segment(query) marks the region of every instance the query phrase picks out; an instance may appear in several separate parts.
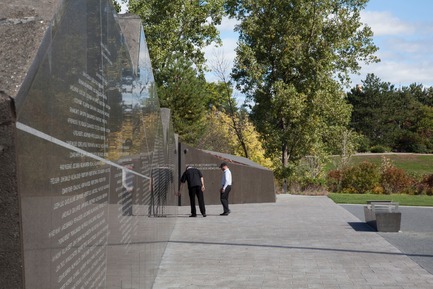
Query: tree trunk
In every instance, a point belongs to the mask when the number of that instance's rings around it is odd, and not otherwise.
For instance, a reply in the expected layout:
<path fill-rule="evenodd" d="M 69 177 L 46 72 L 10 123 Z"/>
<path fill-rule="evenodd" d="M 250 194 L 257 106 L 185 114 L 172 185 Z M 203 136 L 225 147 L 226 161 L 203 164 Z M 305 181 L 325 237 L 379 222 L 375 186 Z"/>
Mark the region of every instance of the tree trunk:
<path fill-rule="evenodd" d="M 282 164 L 283 168 L 287 168 L 288 166 L 288 151 L 287 144 L 283 144 L 282 149 Z"/>

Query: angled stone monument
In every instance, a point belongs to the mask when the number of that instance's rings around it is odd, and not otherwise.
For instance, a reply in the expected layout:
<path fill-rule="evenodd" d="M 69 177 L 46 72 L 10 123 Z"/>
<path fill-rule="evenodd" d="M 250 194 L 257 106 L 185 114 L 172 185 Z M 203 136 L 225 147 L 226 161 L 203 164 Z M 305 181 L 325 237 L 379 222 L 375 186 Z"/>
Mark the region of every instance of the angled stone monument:
<path fill-rule="evenodd" d="M 15 150 L 16 141 L 15 134 L 15 110 L 13 100 L 3 92 L 0 92 L 0 185 L 0 219 L 0 283 L 0 288 L 23 288 L 23 277 L 22 270 L 23 256 L 21 244 L 22 239 L 19 200 L 17 192 L 16 170 L 15 161 L 16 157 Z"/>
<path fill-rule="evenodd" d="M 0 272 L 1 288 L 39 288 L 43 289 L 88 288 L 151 288 L 163 253 L 174 224 L 174 218 L 163 218 L 176 212 L 174 193 L 177 170 L 177 148 L 168 110 L 160 110 L 145 39 L 140 19 L 132 15 L 117 16 L 109 0 L 79 0 L 47 1 L 11 0 L 0 10 L 0 113 L 0 146 L 1 176 L 0 207 L 3 211 L 0 220 Z"/>

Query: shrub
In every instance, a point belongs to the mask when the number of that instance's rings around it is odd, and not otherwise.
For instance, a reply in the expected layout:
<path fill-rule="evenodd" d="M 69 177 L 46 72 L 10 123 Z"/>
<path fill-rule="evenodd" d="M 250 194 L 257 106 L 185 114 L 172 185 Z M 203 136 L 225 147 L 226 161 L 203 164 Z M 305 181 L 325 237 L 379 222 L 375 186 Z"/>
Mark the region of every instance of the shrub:
<path fill-rule="evenodd" d="M 304 177 L 306 176 L 302 177 L 298 177 L 296 178 L 292 177 L 288 185 L 288 191 L 293 194 L 312 195 L 326 195 L 327 191 L 325 185 L 325 180 L 320 178 Z"/>
<path fill-rule="evenodd" d="M 342 171 L 341 187 L 341 191 L 351 193 L 357 193 L 362 194 L 368 192 L 372 192 L 376 186 L 377 187 L 380 182 L 380 173 L 377 165 L 367 162 L 362 162 L 356 166 L 350 167 Z"/>
<path fill-rule="evenodd" d="M 300 183 L 302 192 L 307 195 L 326 195 L 325 183 L 323 179 L 319 178 L 304 177 L 301 181 Z"/>
<path fill-rule="evenodd" d="M 375 194 L 382 194 L 384 193 L 384 189 L 381 185 L 377 185 L 373 188 L 372 193 Z"/>
<path fill-rule="evenodd" d="M 411 186 L 414 184 L 414 180 L 408 176 L 404 170 L 391 166 L 382 171 L 381 175 L 381 179 L 380 183 L 383 188 L 383 192 L 386 194 L 399 193 L 405 193 L 409 191 Z"/>
<path fill-rule="evenodd" d="M 433 194 L 433 174 L 432 174 L 424 177 L 421 182 L 418 183 L 416 187 L 416 193 L 419 194 L 423 194 L 432 196 Z"/>
<path fill-rule="evenodd" d="M 361 135 L 359 139 L 358 140 L 358 144 L 357 151 L 361 153 L 364 152 L 368 152 L 370 145 L 370 141 L 367 136 Z"/>
<path fill-rule="evenodd" d="M 342 172 L 339 170 L 332 170 L 328 172 L 326 179 L 326 185 L 329 191 L 334 192 L 338 192 L 340 189 L 340 184 L 342 177 Z"/>
<path fill-rule="evenodd" d="M 375 145 L 370 148 L 370 151 L 373 153 L 384 153 L 390 151 L 390 149 L 384 146 L 380 145 Z"/>
<path fill-rule="evenodd" d="M 395 149 L 396 147 L 397 151 L 404 152 L 424 153 L 428 153 L 428 149 L 427 147 L 423 142 L 423 140 L 419 134 L 412 132 L 405 132 L 396 140 Z"/>

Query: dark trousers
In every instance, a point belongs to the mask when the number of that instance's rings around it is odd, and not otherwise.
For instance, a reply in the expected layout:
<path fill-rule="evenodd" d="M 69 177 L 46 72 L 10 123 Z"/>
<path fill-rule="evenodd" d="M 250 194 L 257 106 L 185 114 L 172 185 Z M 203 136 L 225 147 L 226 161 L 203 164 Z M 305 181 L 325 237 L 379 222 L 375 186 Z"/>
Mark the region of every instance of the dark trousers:
<path fill-rule="evenodd" d="M 204 196 L 203 192 L 199 186 L 197 186 L 189 188 L 189 193 L 191 209 L 191 215 L 196 215 L 196 208 L 195 201 L 195 197 L 196 195 L 199 203 L 199 208 L 202 215 L 205 215 L 206 213 L 204 200 Z"/>
<path fill-rule="evenodd" d="M 229 184 L 224 191 L 225 192 L 221 192 L 220 200 L 223 207 L 223 211 L 224 213 L 228 213 L 230 212 L 229 208 L 229 204 L 228 200 L 229 194 L 231 190 L 231 186 Z"/>

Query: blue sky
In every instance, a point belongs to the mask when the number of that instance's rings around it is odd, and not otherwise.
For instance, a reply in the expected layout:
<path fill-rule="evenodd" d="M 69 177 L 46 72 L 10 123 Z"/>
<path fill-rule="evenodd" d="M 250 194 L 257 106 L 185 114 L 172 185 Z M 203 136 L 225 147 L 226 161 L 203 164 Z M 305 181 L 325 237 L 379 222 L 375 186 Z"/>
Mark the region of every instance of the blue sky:
<path fill-rule="evenodd" d="M 406 86 L 414 82 L 433 87 L 433 19 L 432 15 L 433 7 L 433 0 L 370 0 L 362 14 L 362 22 L 370 26 L 375 34 L 374 42 L 380 48 L 376 54 L 382 61 L 376 64 L 362 65 L 361 75 L 352 75 L 352 87 L 364 80 L 367 73 L 374 73 L 383 81 L 390 82 L 397 86 Z M 234 50 L 236 46 L 237 34 L 232 31 L 236 21 L 226 19 L 220 27 L 221 37 L 224 43 L 222 48 L 218 48 L 210 47 L 206 48 L 206 55 L 211 63 L 215 53 L 224 54 L 224 58 L 231 64 L 235 56 Z M 211 73 L 206 76 L 210 80 L 216 79 Z"/>
<path fill-rule="evenodd" d="M 398 86 L 405 86 L 414 82 L 423 84 L 426 86 L 433 86 L 433 19 L 432 15 L 433 1 L 427 0 L 371 0 L 362 15 L 363 22 L 370 26 L 375 34 L 374 40 L 379 49 L 377 54 L 381 59 L 380 63 L 362 67 L 361 76 L 353 76 L 353 82 L 359 83 L 361 79 L 365 79 L 366 73 L 370 72 L 374 73 L 384 81 L 390 82 Z"/>
<path fill-rule="evenodd" d="M 414 82 L 433 87 L 433 14 L 433 0 L 370 0 L 362 14 L 362 22 L 370 26 L 375 34 L 374 42 L 380 48 L 376 54 L 382 61 L 376 64 L 364 65 L 359 75 L 352 75 L 352 87 L 364 80 L 367 73 L 374 73 L 383 81 L 389 82 L 397 86 L 406 86 Z M 210 67 L 214 64 L 218 54 L 227 64 L 227 74 L 231 68 L 235 54 L 234 50 L 236 46 L 237 34 L 232 31 L 236 23 L 233 19 L 225 19 L 219 28 L 224 45 L 218 49 L 213 46 L 208 47 L 204 50 Z M 206 77 L 211 81 L 218 78 L 212 73 L 208 73 Z"/>

